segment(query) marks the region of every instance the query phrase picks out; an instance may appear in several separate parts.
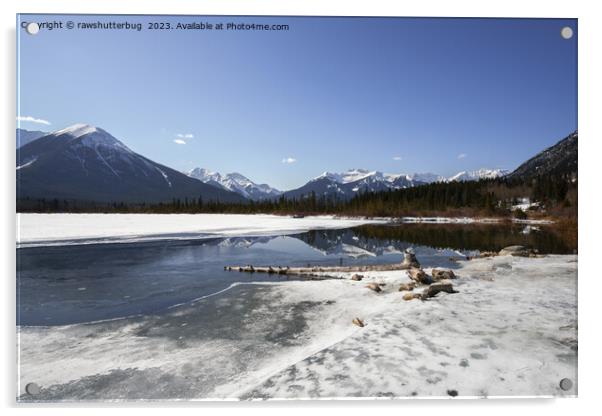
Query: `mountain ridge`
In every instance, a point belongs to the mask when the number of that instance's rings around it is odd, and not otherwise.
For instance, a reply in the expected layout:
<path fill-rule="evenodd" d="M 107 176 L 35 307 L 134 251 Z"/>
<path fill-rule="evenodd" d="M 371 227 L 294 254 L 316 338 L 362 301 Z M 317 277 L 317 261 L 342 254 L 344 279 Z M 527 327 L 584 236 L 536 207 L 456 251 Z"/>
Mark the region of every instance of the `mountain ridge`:
<path fill-rule="evenodd" d="M 354 196 L 359 192 L 370 192 L 400 189 L 436 182 L 447 182 L 500 177 L 506 175 L 509 171 L 502 169 L 481 169 L 474 171 L 462 171 L 450 177 L 446 177 L 431 173 L 392 174 L 357 168 L 338 173 L 327 171 L 311 179 L 301 187 L 286 191 L 280 191 L 266 184 L 256 184 L 245 176 L 239 173 L 230 173 L 225 175 L 204 168 L 196 167 L 184 173 L 207 184 L 236 192 L 252 200 L 274 199 L 282 195 L 287 198 L 297 198 L 308 195 L 314 192 L 318 195 L 343 199 L 347 199 Z"/>
<path fill-rule="evenodd" d="M 68 199 L 105 202 L 155 203 L 187 198 L 229 202 L 245 202 L 244 198 L 232 192 L 218 189 L 190 178 L 175 170 L 146 158 L 134 152 L 123 143 L 101 128 L 85 124 L 78 124 L 47 134 L 17 149 L 17 198 Z"/>
<path fill-rule="evenodd" d="M 242 174 L 235 172 L 229 173 L 225 175 L 202 168 L 196 167 L 184 173 L 187 175 L 202 182 L 228 190 L 239 194 L 251 200 L 259 200 L 275 198 L 281 195 L 281 191 L 266 184 L 257 184 Z"/>
<path fill-rule="evenodd" d="M 342 173 L 326 172 L 312 179 L 302 186 L 298 188 L 284 192 L 283 195 L 288 198 L 299 198 L 313 193 L 317 196 L 338 199 L 349 199 L 362 192 L 375 192 L 402 189 L 438 182 L 469 181 L 483 179 L 491 179 L 506 175 L 509 171 L 502 169 L 481 169 L 474 171 L 462 171 L 448 178 L 431 173 L 393 174 L 354 168 Z"/>
<path fill-rule="evenodd" d="M 566 174 L 577 175 L 578 165 L 578 131 L 576 130 L 553 145 L 543 150 L 523 163 L 511 173 L 507 176 L 510 178 L 516 178 L 527 179 L 537 176 Z"/>

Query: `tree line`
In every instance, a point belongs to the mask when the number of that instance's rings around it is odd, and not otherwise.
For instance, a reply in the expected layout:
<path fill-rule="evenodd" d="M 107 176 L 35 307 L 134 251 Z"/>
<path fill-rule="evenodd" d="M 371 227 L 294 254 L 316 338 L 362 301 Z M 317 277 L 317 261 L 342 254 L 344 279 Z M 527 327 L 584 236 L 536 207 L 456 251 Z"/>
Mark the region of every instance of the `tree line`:
<path fill-rule="evenodd" d="M 236 213 L 245 214 L 262 213 L 307 215 L 316 214 L 328 214 L 396 217 L 400 216 L 425 215 L 487 215 L 491 216 L 526 215 L 520 211 L 510 209 L 525 197 L 541 203 L 540 207 L 547 211 L 563 215 L 577 215 L 577 180 L 574 174 L 560 174 L 523 179 L 517 178 L 502 178 L 486 180 L 427 184 L 404 189 L 361 193 L 349 200 L 310 193 L 298 198 L 281 197 L 273 200 L 253 201 L 242 203 L 227 203 L 211 200 L 204 200 L 201 196 L 186 198 L 177 198 L 161 203 L 131 203 L 120 201 L 104 203 L 53 198 L 25 198 L 17 200 L 17 212 L 57 212 L 148 213 Z"/>

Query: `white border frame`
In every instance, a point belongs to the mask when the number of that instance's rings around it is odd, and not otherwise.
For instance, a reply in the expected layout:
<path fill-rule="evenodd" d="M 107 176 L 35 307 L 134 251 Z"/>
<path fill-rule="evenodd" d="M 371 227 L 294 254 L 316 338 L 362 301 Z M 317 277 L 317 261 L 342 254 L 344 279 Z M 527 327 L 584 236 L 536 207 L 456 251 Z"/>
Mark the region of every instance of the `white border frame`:
<path fill-rule="evenodd" d="M 76 3 L 68 0 L 5 0 L 0 2 L 3 39 L 2 79 L 4 96 L 0 104 L 4 136 L 2 180 L 4 190 L 2 251 L 4 311 L 2 322 L 2 402 L 5 407 L 21 407 L 26 414 L 43 408 L 45 414 L 78 414 L 82 407 L 93 407 L 93 415 L 108 411 L 126 415 L 132 408 L 141 407 L 150 414 L 165 414 L 163 407 L 177 407 L 179 411 L 195 412 L 212 411 L 243 411 L 250 414 L 283 413 L 305 414 L 317 411 L 331 412 L 338 408 L 345 408 L 346 413 L 363 414 L 375 407 L 379 413 L 420 412 L 431 411 L 447 415 L 492 414 L 506 414 L 519 409 L 548 415 L 574 413 L 590 413 L 602 407 L 597 401 L 600 371 L 600 315 L 601 277 L 596 269 L 599 222 L 596 214 L 601 208 L 599 163 L 602 136 L 599 123 L 602 113 L 599 102 L 601 73 L 602 29 L 595 1 L 537 1 L 511 0 L 490 2 L 473 0 L 396 2 L 383 0 L 325 0 L 318 2 L 307 0 L 225 0 L 217 1 L 203 0 L 191 1 L 87 0 Z M 381 16 L 512 17 L 579 18 L 579 121 L 580 143 L 579 274 L 582 280 L 579 286 L 579 399 L 440 400 L 362 401 L 300 401 L 240 402 L 146 403 L 30 406 L 16 404 L 15 289 L 15 170 L 15 78 L 15 16 L 16 12 L 25 13 L 181 14 L 254 15 Z"/>

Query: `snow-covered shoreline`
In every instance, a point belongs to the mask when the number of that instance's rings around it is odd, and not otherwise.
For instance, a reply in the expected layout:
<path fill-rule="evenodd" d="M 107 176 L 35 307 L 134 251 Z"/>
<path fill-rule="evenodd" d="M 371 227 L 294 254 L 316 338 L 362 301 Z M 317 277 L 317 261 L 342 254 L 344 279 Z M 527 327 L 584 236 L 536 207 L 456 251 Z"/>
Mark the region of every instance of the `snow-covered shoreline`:
<path fill-rule="evenodd" d="M 17 217 L 17 247 L 29 247 L 76 244 L 127 243 L 166 240 L 214 238 L 237 236 L 257 236 L 293 234 L 311 230 L 347 228 L 366 224 L 407 223 L 438 224 L 497 224 L 503 220 L 494 218 L 450 217 L 404 217 L 400 218 L 380 217 L 310 216 L 302 218 L 263 214 L 248 215 L 238 214 L 41 214 L 19 213 Z M 515 220 L 516 223 L 536 225 L 551 224 L 549 220 Z"/>
<path fill-rule="evenodd" d="M 213 238 L 220 237 L 282 235 L 298 233 L 310 230 L 347 228 L 370 223 L 386 223 L 384 219 L 341 218 L 331 216 L 314 216 L 302 218 L 261 214 L 251 215 L 229 214 L 17 214 L 17 247 L 27 247 L 77 244 L 126 243 L 165 240 Z"/>
<path fill-rule="evenodd" d="M 410 282 L 404 272 L 366 272 L 364 281 L 350 283 L 361 290 L 367 282 L 385 283 L 382 294 L 369 294 L 382 303 L 380 308 L 365 312 L 356 307 L 356 314 L 367 324 L 341 341 L 273 375 L 258 386 L 238 394 L 246 399 L 324 397 L 447 397 L 456 394 L 467 397 L 534 397 L 577 396 L 577 385 L 567 392 L 559 388 L 559 381 L 568 377 L 576 384 L 577 366 L 577 257 L 571 255 L 559 256 L 555 255 L 537 259 L 506 256 L 486 258 L 463 262 L 457 273 L 460 278 L 453 281 L 457 294 L 441 294 L 424 302 L 417 300 L 403 301 L 397 289 L 401 283 Z M 349 278 L 353 273 L 342 273 L 341 277 Z M 345 317 L 351 319 L 352 311 Z"/>
<path fill-rule="evenodd" d="M 400 218 L 389 218 L 389 221 L 396 223 L 413 223 L 436 224 L 498 224 L 508 220 L 497 218 L 457 217 L 402 217 Z M 544 219 L 522 219 L 512 218 L 509 222 L 520 224 L 538 225 L 553 224 L 553 221 Z"/>
<path fill-rule="evenodd" d="M 541 396 L 575 396 L 577 387 L 565 392 L 559 388 L 559 380 L 569 377 L 576 384 L 577 360 L 577 257 L 573 255 L 556 255 L 538 258 L 503 256 L 461 262 L 454 285 L 458 293 L 438 295 L 426 301 L 404 301 L 398 285 L 409 281 L 405 271 L 367 272 L 363 281 L 352 281 L 349 274 L 341 274 L 342 280 L 276 282 L 234 286 L 231 290 L 242 292 L 227 303 L 228 298 L 211 298 L 177 308 L 163 316 L 58 327 L 20 327 L 20 387 L 33 380 L 44 388 L 52 387 L 40 396 L 40 400 L 161 399 L 220 399 L 396 397 L 449 397 L 452 393 L 472 397 Z M 196 338 L 206 325 L 204 308 L 222 307 L 233 312 L 240 306 L 244 323 L 235 339 L 220 337 L 221 327 L 217 327 L 217 338 Z M 290 338 L 276 339 L 266 347 L 251 347 L 270 334 L 282 334 L 291 325 L 302 331 Z M 368 282 L 384 283 L 383 292 L 376 293 L 366 288 Z M 357 316 L 367 324 L 361 329 L 350 322 Z M 257 300 L 248 311 L 243 305 L 251 298 Z"/>

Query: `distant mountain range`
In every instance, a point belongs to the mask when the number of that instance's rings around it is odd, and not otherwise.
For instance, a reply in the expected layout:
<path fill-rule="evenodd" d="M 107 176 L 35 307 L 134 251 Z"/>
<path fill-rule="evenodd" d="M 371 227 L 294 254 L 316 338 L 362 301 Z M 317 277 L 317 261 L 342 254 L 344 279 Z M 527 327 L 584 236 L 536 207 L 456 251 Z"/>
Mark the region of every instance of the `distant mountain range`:
<path fill-rule="evenodd" d="M 224 175 L 201 168 L 195 168 L 185 173 L 189 176 L 205 183 L 238 193 L 248 199 L 257 200 L 273 199 L 282 195 L 287 198 L 299 198 L 315 192 L 316 196 L 336 197 L 340 199 L 349 199 L 360 193 L 402 189 L 434 182 L 465 181 L 504 176 L 508 171 L 500 169 L 484 169 L 470 172 L 464 171 L 448 178 L 431 173 L 399 174 L 387 174 L 377 171 L 370 171 L 362 169 L 352 169 L 342 173 L 336 173 L 326 172 L 308 182 L 299 188 L 283 192 L 266 184 L 257 184 L 239 173 L 232 173 Z"/>
<path fill-rule="evenodd" d="M 47 132 L 39 131 L 33 131 L 17 128 L 16 133 L 16 147 L 18 148 L 23 146 L 43 136 L 48 134 Z"/>
<path fill-rule="evenodd" d="M 343 173 L 336 173 L 326 172 L 319 176 L 311 180 L 299 188 L 288 191 L 283 194 L 287 198 L 299 198 L 314 193 L 319 197 L 325 196 L 338 198 L 343 200 L 351 198 L 359 193 L 369 192 L 385 191 L 389 189 L 401 189 L 424 184 L 427 182 L 416 181 L 405 175 L 390 175 L 375 171 L 371 171 L 360 169 L 352 169 Z"/>
<path fill-rule="evenodd" d="M 282 193 L 286 198 L 296 198 L 313 193 L 317 196 L 336 197 L 342 199 L 349 199 L 360 193 L 403 189 L 435 182 L 466 181 L 500 177 L 506 175 L 508 171 L 500 169 L 485 169 L 469 172 L 463 171 L 448 178 L 431 173 L 399 174 L 387 174 L 377 171 L 370 171 L 362 169 L 352 169 L 343 173 L 336 173 L 326 172 L 310 181 L 301 187 Z"/>
<path fill-rule="evenodd" d="M 190 177 L 197 179 L 207 184 L 228 190 L 239 194 L 246 198 L 253 200 L 262 200 L 274 198 L 281 196 L 282 192 L 266 184 L 257 184 L 252 181 L 240 173 L 231 173 L 224 175 L 201 168 L 195 168 L 185 173 Z"/>
<path fill-rule="evenodd" d="M 71 199 L 104 202 L 166 202 L 176 198 L 197 198 L 202 197 L 204 201 L 217 200 L 224 202 L 242 202 L 246 200 L 236 193 L 200 182 L 170 168 L 150 160 L 132 151 L 120 141 L 102 129 L 84 124 L 80 124 L 42 136 L 17 149 L 17 165 L 16 169 L 18 198 Z"/>
<path fill-rule="evenodd" d="M 512 173 L 503 169 L 482 169 L 475 171 L 462 171 L 448 178 L 434 173 L 389 174 L 361 169 L 353 169 L 340 173 L 325 172 L 299 188 L 283 192 L 266 184 L 258 184 L 239 173 L 222 174 L 198 167 L 182 173 L 148 159 L 132 151 L 123 143 L 102 129 L 88 125 L 79 124 L 51 133 L 17 129 L 17 168 L 18 197 L 75 199 L 104 202 L 167 202 L 175 198 L 201 198 L 205 201 L 238 202 L 271 199 L 283 196 L 287 198 L 299 198 L 314 193 L 318 196 L 346 200 L 360 193 L 402 189 L 438 182 L 467 181 L 496 178 L 504 176 L 526 178 L 536 175 L 577 171 L 577 131 L 524 163 Z"/>

